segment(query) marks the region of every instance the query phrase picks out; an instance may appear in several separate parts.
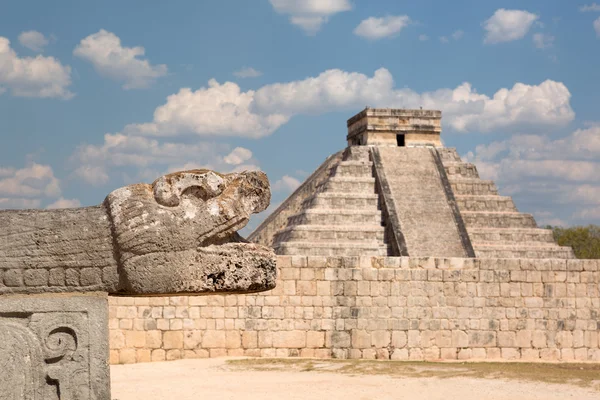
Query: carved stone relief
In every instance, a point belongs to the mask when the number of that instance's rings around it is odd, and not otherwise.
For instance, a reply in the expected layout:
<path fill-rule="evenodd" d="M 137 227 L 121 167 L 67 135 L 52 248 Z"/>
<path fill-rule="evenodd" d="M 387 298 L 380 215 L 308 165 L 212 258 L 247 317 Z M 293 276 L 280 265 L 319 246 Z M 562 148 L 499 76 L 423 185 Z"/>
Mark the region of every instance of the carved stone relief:
<path fill-rule="evenodd" d="M 0 400 L 108 400 L 108 373 L 97 368 L 108 363 L 103 351 L 107 345 L 107 316 L 105 295 L 61 295 L 59 296 L 6 296 L 0 303 L 0 375 Z M 92 373 L 101 373 L 100 379 L 91 380 Z M 96 359 L 92 360 L 90 355 L 95 354 Z"/>

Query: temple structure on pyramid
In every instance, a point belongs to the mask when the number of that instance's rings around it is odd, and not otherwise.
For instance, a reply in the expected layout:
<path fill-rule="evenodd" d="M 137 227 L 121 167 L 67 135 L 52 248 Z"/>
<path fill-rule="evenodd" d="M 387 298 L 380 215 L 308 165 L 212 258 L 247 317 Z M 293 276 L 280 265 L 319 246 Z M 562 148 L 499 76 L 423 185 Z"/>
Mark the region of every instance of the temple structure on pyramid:
<path fill-rule="evenodd" d="M 347 121 L 347 147 L 330 157 L 249 236 L 248 240 L 273 247 L 278 255 L 333 256 L 386 256 L 488 258 L 574 258 L 573 249 L 557 245 L 550 230 L 539 228 L 532 215 L 519 212 L 510 197 L 500 195 L 493 181 L 480 179 L 475 164 L 463 162 L 455 149 L 443 147 L 441 139 L 441 111 L 428 110 L 383 109 L 367 108 Z"/>

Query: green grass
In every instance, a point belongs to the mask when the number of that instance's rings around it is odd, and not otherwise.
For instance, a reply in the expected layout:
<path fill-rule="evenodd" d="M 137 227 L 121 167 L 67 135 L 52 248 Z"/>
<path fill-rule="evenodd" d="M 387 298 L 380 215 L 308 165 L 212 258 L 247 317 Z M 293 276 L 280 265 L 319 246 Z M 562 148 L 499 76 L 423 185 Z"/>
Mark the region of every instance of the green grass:
<path fill-rule="evenodd" d="M 589 388 L 600 391 L 600 364 L 534 363 L 510 363 L 460 362 L 444 363 L 412 362 L 361 360 L 325 360 L 303 359 L 243 359 L 239 360 L 228 360 L 228 367 L 234 369 L 268 371 L 323 372 L 353 375 L 383 375 L 398 378 L 438 378 L 442 379 L 455 378 L 500 379 L 559 384 L 566 384 Z"/>

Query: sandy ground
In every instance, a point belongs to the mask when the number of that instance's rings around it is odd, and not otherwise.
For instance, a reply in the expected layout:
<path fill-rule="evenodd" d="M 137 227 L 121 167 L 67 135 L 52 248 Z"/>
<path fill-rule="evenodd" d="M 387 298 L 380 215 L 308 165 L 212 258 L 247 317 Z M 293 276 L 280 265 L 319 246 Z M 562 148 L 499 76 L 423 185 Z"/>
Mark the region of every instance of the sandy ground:
<path fill-rule="evenodd" d="M 287 400 L 306 399 L 346 400 L 355 399 L 424 399 L 433 400 L 442 399 L 479 400 L 484 399 L 505 400 L 555 399 L 600 400 L 600 392 L 571 385 L 470 378 L 403 378 L 373 375 L 353 376 L 337 373 L 307 371 L 260 371 L 236 368 L 227 364 L 225 359 L 204 359 L 111 366 L 112 398 L 116 400 L 162 400 L 233 399 L 283 399 Z"/>

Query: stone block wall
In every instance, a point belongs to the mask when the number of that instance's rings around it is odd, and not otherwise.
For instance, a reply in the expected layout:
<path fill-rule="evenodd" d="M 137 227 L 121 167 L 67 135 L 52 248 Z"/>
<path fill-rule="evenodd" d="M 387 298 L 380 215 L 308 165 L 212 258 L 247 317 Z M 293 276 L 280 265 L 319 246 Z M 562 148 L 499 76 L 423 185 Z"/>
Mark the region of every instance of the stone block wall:
<path fill-rule="evenodd" d="M 111 363 L 123 363 L 170 360 L 185 358 L 232 356 L 350 358 L 411 360 L 484 360 L 600 361 L 600 262 L 596 260 L 459 259 L 388 257 L 320 257 L 278 256 L 280 275 L 276 289 L 264 293 L 248 295 L 216 295 L 193 297 L 147 298 L 115 297 L 111 299 L 109 311 Z"/>

